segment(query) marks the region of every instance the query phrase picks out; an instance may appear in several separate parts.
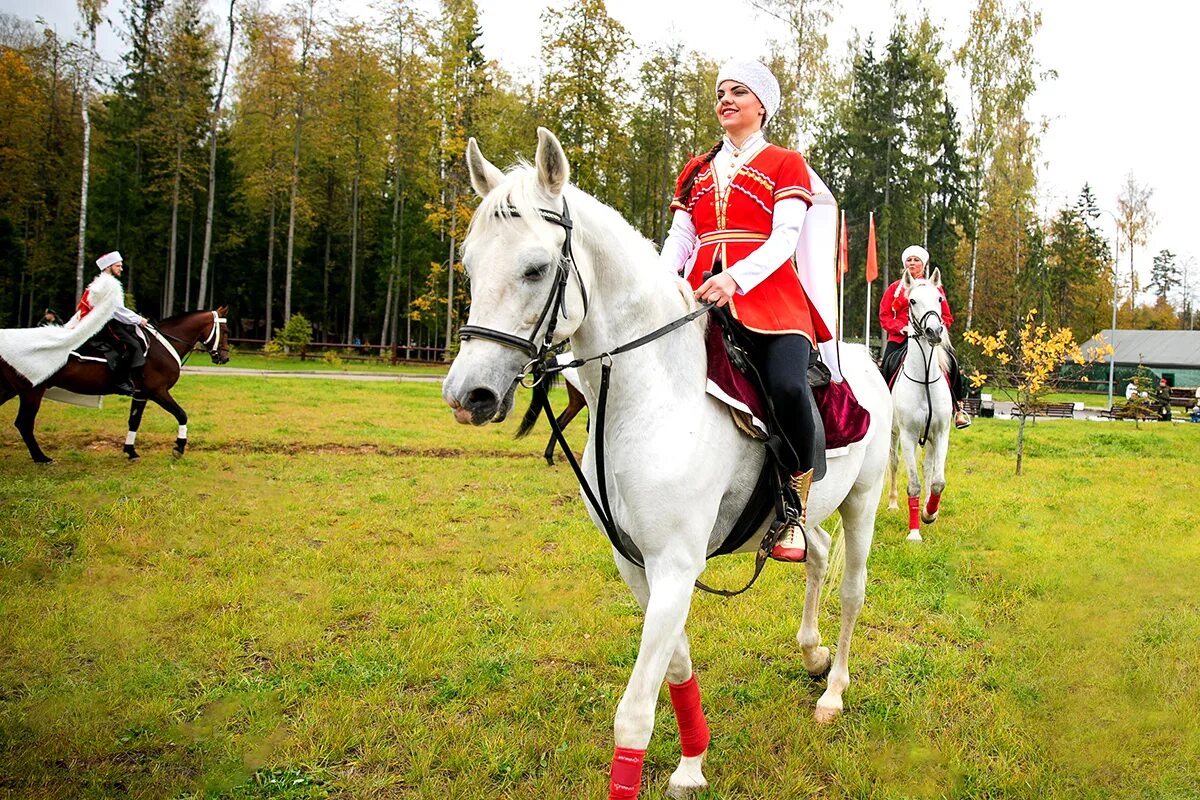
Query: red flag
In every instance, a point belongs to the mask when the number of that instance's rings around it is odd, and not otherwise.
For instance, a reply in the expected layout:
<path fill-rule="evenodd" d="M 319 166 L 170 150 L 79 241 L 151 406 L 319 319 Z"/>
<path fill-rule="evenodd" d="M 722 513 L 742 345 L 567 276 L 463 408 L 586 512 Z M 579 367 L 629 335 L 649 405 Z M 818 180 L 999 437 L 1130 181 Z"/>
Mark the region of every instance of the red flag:
<path fill-rule="evenodd" d="M 845 223 L 845 213 L 843 209 L 841 213 L 841 232 L 838 257 L 838 283 L 842 282 L 843 276 L 848 270 L 848 236 Z"/>
<path fill-rule="evenodd" d="M 876 247 L 876 237 L 873 216 L 873 211 L 870 216 L 870 222 L 866 261 L 866 281 L 869 283 L 874 281 L 878 276 L 878 269 Z"/>

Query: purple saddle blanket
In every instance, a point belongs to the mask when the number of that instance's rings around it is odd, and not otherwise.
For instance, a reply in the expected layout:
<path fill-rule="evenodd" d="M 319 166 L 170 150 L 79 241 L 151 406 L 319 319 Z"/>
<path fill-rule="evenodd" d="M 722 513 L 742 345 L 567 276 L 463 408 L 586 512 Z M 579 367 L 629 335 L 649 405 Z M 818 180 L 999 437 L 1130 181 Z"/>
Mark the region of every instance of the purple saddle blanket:
<path fill-rule="evenodd" d="M 719 325 L 709 324 L 707 333 L 708 393 L 735 409 L 749 416 L 754 427 L 766 434 L 766 410 L 762 397 L 752 382 L 732 364 L 728 355 Z M 849 383 L 830 381 L 825 386 L 813 387 L 812 391 L 824 425 L 827 451 L 836 450 L 863 439 L 869 428 L 870 414 L 857 400 Z"/>

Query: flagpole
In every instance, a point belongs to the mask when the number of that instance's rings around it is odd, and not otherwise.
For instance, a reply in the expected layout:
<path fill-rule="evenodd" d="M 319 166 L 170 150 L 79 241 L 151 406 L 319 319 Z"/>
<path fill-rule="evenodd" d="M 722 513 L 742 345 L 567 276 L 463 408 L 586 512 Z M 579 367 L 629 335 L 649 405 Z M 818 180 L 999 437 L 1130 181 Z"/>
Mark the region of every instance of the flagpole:
<path fill-rule="evenodd" d="M 846 255 L 842 245 L 846 238 L 845 219 L 845 211 L 841 210 L 841 229 L 838 241 L 838 274 L 837 278 L 838 282 L 839 304 L 838 329 L 838 341 L 842 340 L 844 334 L 843 330 L 844 320 L 844 300 L 845 296 L 844 287 L 844 275 L 843 266 Z"/>
<path fill-rule="evenodd" d="M 874 255 L 873 249 L 875 245 L 874 234 L 873 212 L 870 212 L 869 219 L 869 235 L 868 240 L 866 286 L 866 302 L 865 319 L 864 342 L 869 351 L 870 350 L 871 310 L 871 282 L 874 278 L 870 274 L 871 262 Z"/>

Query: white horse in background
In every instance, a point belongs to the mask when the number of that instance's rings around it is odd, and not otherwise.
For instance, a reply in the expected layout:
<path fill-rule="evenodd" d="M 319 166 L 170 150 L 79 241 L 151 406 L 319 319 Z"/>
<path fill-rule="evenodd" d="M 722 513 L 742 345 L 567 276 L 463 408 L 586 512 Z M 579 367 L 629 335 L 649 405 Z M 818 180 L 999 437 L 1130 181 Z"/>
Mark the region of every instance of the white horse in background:
<path fill-rule="evenodd" d="M 726 408 L 706 393 L 705 317 L 640 347 L 613 357 L 604 433 L 605 475 L 596 475 L 597 423 L 592 421 L 582 467 L 592 487 L 606 480 L 615 522 L 641 553 L 642 568 L 612 549 L 617 568 L 645 613 L 638 656 L 615 716 L 615 749 L 612 771 L 613 796 L 634 797 L 641 782 L 642 760 L 653 729 L 656 703 L 664 678 L 670 683 L 684 753 L 668 784 L 671 797 L 686 797 L 708 784 L 701 769 L 709 738 L 694 677 L 685 627 L 694 585 L 744 507 L 764 464 L 764 446 L 739 432 Z M 557 138 L 540 128 L 535 163 L 503 173 L 486 160 L 472 138 L 466 151 L 472 185 L 482 198 L 464 242 L 463 260 L 470 279 L 472 303 L 463 343 L 444 382 L 443 396 L 459 422 L 480 425 L 503 420 L 512 409 L 516 385 L 529 366 L 531 352 L 551 329 L 554 344 L 569 338 L 576 358 L 598 357 L 698 308 L 687 283 L 660 267 L 655 248 L 612 209 L 568 183 L 569 163 Z M 817 722 L 829 722 L 842 711 L 852 633 L 864 599 L 867 559 L 886 466 L 891 409 L 884 382 L 865 348 L 844 346 L 841 371 L 873 419 L 868 436 L 828 463 L 827 475 L 812 487 L 808 517 L 807 585 L 798 642 L 807 673 L 829 678 L 815 711 Z M 845 567 L 840 589 L 842 619 L 835 659 L 821 642 L 816 619 L 831 539 L 818 525 L 837 509 L 845 528 Z M 596 410 L 602 370 L 597 360 L 578 369 L 588 407 Z M 596 509 L 585 502 L 594 522 L 604 530 Z M 754 551 L 762 531 L 742 549 Z"/>
<path fill-rule="evenodd" d="M 941 316 L 940 271 L 935 268 L 928 279 L 915 279 L 905 270 L 902 286 L 909 301 L 910 330 L 908 344 L 901 368 L 892 385 L 892 439 L 888 470 L 889 510 L 898 510 L 897 466 L 902 451 L 908 474 L 909 541 L 921 541 L 920 521 L 931 524 L 937 520 L 941 496 L 945 487 L 945 468 L 953 408 L 952 397 L 947 379 L 949 338 Z M 917 447 L 924 447 L 925 505 L 921 506 L 922 487 L 917 462 Z"/>

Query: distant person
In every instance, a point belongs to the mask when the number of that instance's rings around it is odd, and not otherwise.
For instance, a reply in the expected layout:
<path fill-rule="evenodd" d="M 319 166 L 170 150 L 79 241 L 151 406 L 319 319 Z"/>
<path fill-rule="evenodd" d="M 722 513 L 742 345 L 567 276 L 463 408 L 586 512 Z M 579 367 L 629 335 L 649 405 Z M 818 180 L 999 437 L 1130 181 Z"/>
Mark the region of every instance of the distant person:
<path fill-rule="evenodd" d="M 879 309 L 879 322 L 889 337 L 882 357 L 884 376 L 889 383 L 902 363 L 909 339 L 915 334 L 908 313 L 908 300 L 902 287 L 902 279 L 897 279 L 885 290 Z M 953 419 L 956 427 L 962 429 L 970 427 L 971 421 L 963 406 L 963 381 L 956 358 L 951 350 L 945 349 L 950 362 L 947 377 L 952 396 L 954 411 Z M 929 258 L 928 250 L 919 245 L 913 245 L 903 250 L 902 263 L 912 279 L 924 279 Z M 941 315 L 944 326 L 948 329 L 953 323 L 953 317 L 943 287 L 937 287 L 941 298 Z"/>
<path fill-rule="evenodd" d="M 108 332 L 122 344 L 124 351 L 115 368 L 113 378 L 113 387 L 119 394 L 132 395 L 141 382 L 145 356 L 143 344 L 136 331 L 137 327 L 145 327 L 149 320 L 124 306 L 123 293 L 106 325 Z M 123 258 L 119 252 L 114 251 L 102 255 L 96 262 L 100 274 L 95 281 L 121 278 L 123 270 Z M 78 312 L 81 318 L 94 309 L 90 297 L 93 286 L 89 285 L 78 303 Z"/>
<path fill-rule="evenodd" d="M 1133 400 L 1137 394 L 1137 388 L 1134 382 L 1131 380 L 1127 385 L 1125 391 L 1125 397 L 1127 401 Z"/>
<path fill-rule="evenodd" d="M 57 326 L 62 326 L 62 319 L 51 309 L 45 309 L 43 316 L 36 326 L 38 327 Z"/>
<path fill-rule="evenodd" d="M 1165 378 L 1160 379 L 1156 397 L 1159 413 L 1159 419 L 1162 421 L 1169 421 L 1172 419 L 1171 406 L 1171 395 L 1170 388 Z"/>

